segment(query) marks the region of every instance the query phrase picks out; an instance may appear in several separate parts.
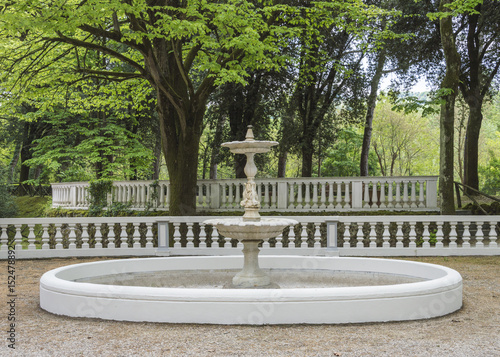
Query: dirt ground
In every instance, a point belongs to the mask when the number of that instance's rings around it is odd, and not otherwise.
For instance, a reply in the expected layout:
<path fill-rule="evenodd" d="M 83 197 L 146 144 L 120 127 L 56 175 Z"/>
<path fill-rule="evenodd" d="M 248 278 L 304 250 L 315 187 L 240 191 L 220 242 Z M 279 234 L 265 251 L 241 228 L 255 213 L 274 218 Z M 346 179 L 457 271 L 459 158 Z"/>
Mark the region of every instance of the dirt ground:
<path fill-rule="evenodd" d="M 6 260 L 1 262 L 0 274 L 4 287 L 2 291 L 4 298 L 1 327 L 3 344 L 0 348 L 0 356 L 16 355 L 25 356 L 257 356 L 500 356 L 500 257 L 442 257 L 408 258 L 412 260 L 439 264 L 455 269 L 462 275 L 464 288 L 463 309 L 446 316 L 433 319 L 405 322 L 337 325 L 227 326 L 118 322 L 93 319 L 77 319 L 53 315 L 39 308 L 39 279 L 43 273 L 56 267 L 101 259 L 75 259 L 17 260 L 15 264 L 15 272 L 9 272 Z M 8 275 L 15 275 L 15 350 L 9 347 L 9 318 L 11 298 L 8 289 Z"/>

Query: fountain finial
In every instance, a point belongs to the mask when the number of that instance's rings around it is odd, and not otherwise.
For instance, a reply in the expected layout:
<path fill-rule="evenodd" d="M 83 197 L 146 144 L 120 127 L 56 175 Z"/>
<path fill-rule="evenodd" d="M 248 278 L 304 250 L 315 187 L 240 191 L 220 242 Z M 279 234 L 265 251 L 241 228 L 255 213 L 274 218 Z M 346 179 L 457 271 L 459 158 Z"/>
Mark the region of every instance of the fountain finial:
<path fill-rule="evenodd" d="M 247 127 L 247 131 L 245 139 L 245 141 L 255 141 L 254 138 L 253 131 L 253 127 L 252 125 L 248 125 Z"/>

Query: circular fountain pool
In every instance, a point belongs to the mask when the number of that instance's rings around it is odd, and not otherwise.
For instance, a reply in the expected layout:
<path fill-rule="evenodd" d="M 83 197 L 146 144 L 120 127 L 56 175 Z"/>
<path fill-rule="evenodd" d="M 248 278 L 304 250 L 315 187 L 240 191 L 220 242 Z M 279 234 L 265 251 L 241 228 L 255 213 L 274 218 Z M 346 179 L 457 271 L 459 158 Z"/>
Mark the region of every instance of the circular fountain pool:
<path fill-rule="evenodd" d="M 462 306 L 462 279 L 459 273 L 443 266 L 409 261 L 385 259 L 324 257 L 278 256 L 263 256 L 259 258 L 260 266 L 278 281 L 281 289 L 224 289 L 225 281 L 230 280 L 233 273 L 241 267 L 243 256 L 228 256 L 224 257 L 175 257 L 113 260 L 72 265 L 52 270 L 43 275 L 40 282 L 40 306 L 51 313 L 75 317 L 88 317 L 115 320 L 184 323 L 237 324 L 294 324 L 349 323 L 412 320 L 441 316 L 457 310 Z"/>

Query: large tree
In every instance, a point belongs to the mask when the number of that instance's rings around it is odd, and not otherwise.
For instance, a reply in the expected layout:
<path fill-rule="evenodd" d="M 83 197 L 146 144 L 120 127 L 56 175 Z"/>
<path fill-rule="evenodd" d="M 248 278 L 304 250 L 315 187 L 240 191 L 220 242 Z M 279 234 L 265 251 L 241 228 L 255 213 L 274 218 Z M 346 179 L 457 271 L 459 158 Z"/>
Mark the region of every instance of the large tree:
<path fill-rule="evenodd" d="M 498 74 L 500 67 L 500 2 L 493 0 L 477 4 L 473 12 L 462 15 L 461 20 L 458 25 L 460 31 L 457 36 L 458 48 L 462 58 L 462 63 L 459 86 L 464 99 L 469 106 L 469 114 L 465 138 L 463 174 L 464 183 L 475 190 L 479 190 L 478 164 L 478 152 L 479 136 L 483 119 L 482 108 L 484 100 L 490 91 L 494 79 Z M 475 191 L 468 190 L 472 195 Z"/>
<path fill-rule="evenodd" d="M 288 31 L 281 18 L 288 8 L 279 2 L 231 0 L 221 2 L 168 0 L 146 1 L 99 0 L 93 1 L 64 1 L 54 0 L 42 2 L 20 1 L 1 1 L 2 40 L 12 43 L 16 39 L 17 45 L 4 46 L 11 56 L 3 58 L 2 69 L 16 68 L 20 79 L 12 90 L 22 91 L 24 85 L 32 84 L 33 78 L 42 74 L 57 61 L 59 66 L 76 63 L 74 70 L 84 75 L 115 80 L 142 79 L 155 89 L 163 151 L 169 172 L 171 189 L 170 213 L 174 215 L 195 213 L 198 152 L 204 113 L 209 95 L 223 82 L 243 82 L 247 70 L 253 68 L 267 69 L 276 68 L 280 57 L 275 54 L 276 42 Z M 89 65 L 85 58 L 93 52 L 105 55 L 106 69 Z M 116 63 L 125 64 L 117 68 Z"/>

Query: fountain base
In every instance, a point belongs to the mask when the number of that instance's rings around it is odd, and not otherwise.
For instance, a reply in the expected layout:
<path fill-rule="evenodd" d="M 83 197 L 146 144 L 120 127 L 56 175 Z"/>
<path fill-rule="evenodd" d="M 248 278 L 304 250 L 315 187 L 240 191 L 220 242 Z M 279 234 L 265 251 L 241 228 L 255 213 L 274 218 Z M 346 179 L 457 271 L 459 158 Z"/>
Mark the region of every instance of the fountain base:
<path fill-rule="evenodd" d="M 229 269 L 236 270 L 240 268 L 242 256 L 218 257 L 182 257 L 131 259 L 104 261 L 72 265 L 51 270 L 43 275 L 40 282 L 40 307 L 52 313 L 74 317 L 98 318 L 112 320 L 181 323 L 236 324 L 254 325 L 271 324 L 313 324 L 416 320 L 446 315 L 460 309 L 462 305 L 462 277 L 454 270 L 438 265 L 390 259 L 286 256 L 260 256 L 260 264 L 263 269 L 291 270 L 297 272 L 305 270 L 314 276 L 336 272 L 391 275 L 397 277 L 418 278 L 417 282 L 373 286 L 356 284 L 352 286 L 335 286 L 331 281 L 324 288 L 309 284 L 309 278 L 298 286 L 275 289 L 227 289 L 211 287 L 205 288 L 175 288 L 103 284 L 82 282 L 81 279 L 98 278 L 104 275 L 150 272 L 171 272 L 190 271 L 194 274 L 199 271 L 215 272 Z"/>

